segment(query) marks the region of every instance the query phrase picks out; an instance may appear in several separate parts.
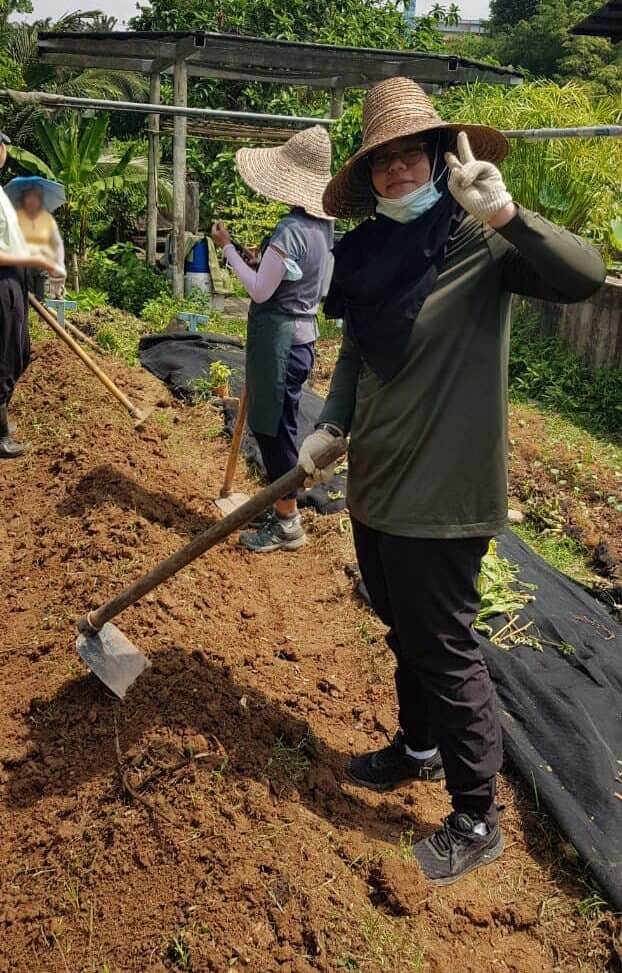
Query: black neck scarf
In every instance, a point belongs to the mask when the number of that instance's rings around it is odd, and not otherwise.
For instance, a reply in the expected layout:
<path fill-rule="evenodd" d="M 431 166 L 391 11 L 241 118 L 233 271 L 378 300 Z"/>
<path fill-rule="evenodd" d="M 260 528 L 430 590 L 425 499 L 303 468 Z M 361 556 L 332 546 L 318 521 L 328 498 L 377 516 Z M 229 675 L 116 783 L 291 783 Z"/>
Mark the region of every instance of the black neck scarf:
<path fill-rule="evenodd" d="M 426 299 L 433 289 L 443 264 L 449 238 L 465 214 L 448 191 L 444 180 L 443 195 L 431 209 L 413 221 L 403 224 L 382 215 L 367 220 L 345 236 L 334 250 L 335 264 L 332 282 L 325 303 L 325 311 L 328 317 L 344 318 L 349 334 L 355 342 L 364 360 L 382 382 L 388 382 L 397 374 L 402 366 L 413 325 Z"/>

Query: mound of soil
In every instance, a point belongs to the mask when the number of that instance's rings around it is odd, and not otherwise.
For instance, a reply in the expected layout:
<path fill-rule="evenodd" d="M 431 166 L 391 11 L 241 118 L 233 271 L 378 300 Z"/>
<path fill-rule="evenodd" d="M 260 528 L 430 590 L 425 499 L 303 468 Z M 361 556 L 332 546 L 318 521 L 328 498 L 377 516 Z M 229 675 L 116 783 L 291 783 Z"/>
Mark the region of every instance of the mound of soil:
<path fill-rule="evenodd" d="M 119 627 L 154 663 L 119 705 L 84 668 L 75 651 L 75 617 L 109 597 L 213 521 L 227 450 L 217 414 L 206 405 L 189 409 L 171 401 L 148 374 L 102 361 L 132 398 L 160 404 L 141 434 L 62 345 L 44 340 L 16 395 L 14 415 L 34 446 L 26 458 L 1 467 L 3 612 L 1 620 L 0 781 L 0 973 L 163 973 L 170 970 L 305 973 L 312 971 L 513 971 L 517 973 L 615 969 L 615 922 L 595 913 L 566 846 L 518 785 L 501 781 L 507 851 L 504 858 L 452 888 L 429 889 L 409 857 L 410 843 L 429 832 L 449 808 L 443 788 L 428 783 L 384 796 L 358 791 L 343 779 L 348 755 L 383 743 L 395 727 L 391 664 L 377 620 L 353 599 L 344 567 L 354 559 L 345 518 L 306 515 L 311 542 L 297 554 L 253 556 L 229 541 L 120 616 Z M 256 487 L 240 470 L 240 488 Z"/>

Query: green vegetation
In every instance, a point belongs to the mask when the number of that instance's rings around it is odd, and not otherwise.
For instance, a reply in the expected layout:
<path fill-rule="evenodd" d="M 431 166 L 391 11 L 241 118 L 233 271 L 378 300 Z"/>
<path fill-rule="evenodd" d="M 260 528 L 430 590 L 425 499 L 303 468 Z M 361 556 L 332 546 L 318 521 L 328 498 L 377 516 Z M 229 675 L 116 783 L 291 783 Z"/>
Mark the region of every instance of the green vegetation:
<path fill-rule="evenodd" d="M 10 146 L 10 155 L 27 171 L 61 183 L 65 188 L 67 202 L 62 211 L 65 240 L 81 262 L 86 251 L 88 225 L 94 209 L 109 192 L 124 188 L 128 183 L 137 182 L 146 187 L 146 159 L 135 157 L 135 146 L 131 143 L 120 155 L 106 148 L 109 120 L 107 115 L 100 114 L 81 122 L 74 112 L 64 126 L 53 124 L 38 119 L 35 123 L 35 135 L 42 149 L 43 158 L 16 145 Z"/>
<path fill-rule="evenodd" d="M 520 400 L 533 399 L 593 432 L 619 438 L 622 427 L 622 370 L 600 369 L 593 374 L 579 358 L 567 350 L 559 338 L 542 336 L 534 313 L 522 308 L 514 317 L 511 343 L 510 366 L 510 387 L 512 396 Z"/>
<path fill-rule="evenodd" d="M 546 534 L 533 525 L 529 519 L 520 524 L 513 524 L 512 529 L 519 536 L 546 561 L 559 571 L 580 582 L 588 585 L 594 581 L 595 577 L 590 567 L 587 552 L 578 542 L 571 538 L 560 534 Z"/>
<path fill-rule="evenodd" d="M 502 167 L 510 191 L 521 204 L 566 227 L 573 232 L 589 235 L 609 257 L 619 248 L 613 236 L 613 226 L 622 216 L 622 196 L 620 192 L 620 146 L 614 138 L 554 140 L 536 143 L 513 139 L 510 152 Z M 509 89 L 492 86 L 475 85 L 451 89 L 437 104 L 445 118 L 488 124 L 504 129 L 519 129 L 549 127 L 572 127 L 619 124 L 622 113 L 620 99 L 615 97 L 595 99 L 588 85 L 574 81 L 561 85 L 539 81 Z"/>
<path fill-rule="evenodd" d="M 487 620 L 502 615 L 509 619 L 534 599 L 533 586 L 523 585 L 518 580 L 518 568 L 497 553 L 496 541 L 492 540 L 488 550 L 482 561 L 478 587 L 481 598 L 481 606 L 474 627 L 487 635 L 491 635 L 493 631 Z"/>

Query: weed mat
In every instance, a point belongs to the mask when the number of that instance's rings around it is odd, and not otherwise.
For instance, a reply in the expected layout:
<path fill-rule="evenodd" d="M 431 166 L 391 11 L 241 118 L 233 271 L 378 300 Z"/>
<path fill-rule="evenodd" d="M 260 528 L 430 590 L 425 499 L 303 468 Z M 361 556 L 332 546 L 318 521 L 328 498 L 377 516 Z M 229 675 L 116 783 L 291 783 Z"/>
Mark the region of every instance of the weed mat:
<path fill-rule="evenodd" d="M 175 396 L 192 402 L 196 380 L 207 376 L 212 362 L 220 361 L 232 369 L 230 384 L 231 395 L 239 397 L 245 377 L 245 351 L 238 347 L 237 341 L 226 337 L 189 334 L 147 335 L 140 340 L 139 357 L 144 367 L 167 385 Z M 329 482 L 299 493 L 300 506 L 309 506 L 324 514 L 337 512 L 345 508 L 345 476 L 337 475 Z M 306 384 L 302 392 L 299 415 L 298 440 L 299 445 L 314 429 L 325 401 Z M 242 456 L 265 477 L 265 469 L 256 440 L 248 428 L 241 446 Z M 223 409 L 225 433 L 231 436 L 235 420 L 235 410 L 226 404 Z"/>

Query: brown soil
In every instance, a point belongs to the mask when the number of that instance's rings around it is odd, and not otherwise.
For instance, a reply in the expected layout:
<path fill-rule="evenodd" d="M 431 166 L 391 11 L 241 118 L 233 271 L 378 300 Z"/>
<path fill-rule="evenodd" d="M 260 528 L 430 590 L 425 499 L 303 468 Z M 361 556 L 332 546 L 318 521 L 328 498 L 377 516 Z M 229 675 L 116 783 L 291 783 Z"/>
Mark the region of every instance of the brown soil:
<path fill-rule="evenodd" d="M 9 973 L 162 973 L 167 970 L 308 973 L 312 971 L 433 971 L 437 973 L 601 971 L 618 969 L 616 922 L 604 914 L 586 919 L 578 908 L 590 891 L 579 881 L 571 850 L 516 783 L 501 781 L 507 851 L 500 861 L 449 889 L 429 889 L 407 853 L 411 840 L 429 833 L 449 807 L 442 787 L 426 784 L 383 796 L 359 791 L 344 781 L 344 762 L 350 753 L 383 743 L 395 724 L 390 662 L 376 620 L 353 599 L 344 567 L 353 557 L 345 519 L 307 515 L 311 543 L 296 555 L 251 556 L 229 541 L 122 615 L 118 625 L 154 662 L 120 705 L 85 670 L 75 651 L 74 617 L 108 597 L 211 522 L 227 449 L 211 407 L 169 406 L 161 387 L 145 373 L 106 363 L 131 396 L 161 402 L 144 433 L 133 433 L 131 422 L 59 343 L 38 343 L 34 362 L 20 385 L 13 413 L 34 444 L 27 458 L 1 466 L 3 606 L 0 652 L 3 691 L 0 703 L 0 972 Z"/>

